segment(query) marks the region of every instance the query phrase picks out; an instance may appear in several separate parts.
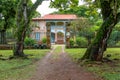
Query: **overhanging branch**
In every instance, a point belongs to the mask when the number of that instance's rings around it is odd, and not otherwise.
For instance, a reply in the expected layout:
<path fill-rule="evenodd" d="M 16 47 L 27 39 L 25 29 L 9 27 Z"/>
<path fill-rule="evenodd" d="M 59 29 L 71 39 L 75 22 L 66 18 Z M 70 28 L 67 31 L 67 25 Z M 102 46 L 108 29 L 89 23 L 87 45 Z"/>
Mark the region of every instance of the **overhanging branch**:
<path fill-rule="evenodd" d="M 31 16 L 31 13 L 35 11 L 37 8 L 44 0 L 37 0 L 33 5 L 30 10 L 29 13 Z"/>

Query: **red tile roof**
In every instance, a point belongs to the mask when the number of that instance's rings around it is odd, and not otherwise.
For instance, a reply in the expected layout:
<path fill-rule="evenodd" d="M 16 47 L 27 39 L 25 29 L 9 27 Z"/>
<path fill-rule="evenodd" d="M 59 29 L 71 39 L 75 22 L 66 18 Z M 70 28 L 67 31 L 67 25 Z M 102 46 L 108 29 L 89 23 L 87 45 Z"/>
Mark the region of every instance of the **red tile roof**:
<path fill-rule="evenodd" d="M 65 20 L 68 19 L 66 20 L 71 19 L 77 19 L 77 16 L 73 14 L 50 14 L 46 15 L 40 18 L 33 18 L 33 20 Z"/>

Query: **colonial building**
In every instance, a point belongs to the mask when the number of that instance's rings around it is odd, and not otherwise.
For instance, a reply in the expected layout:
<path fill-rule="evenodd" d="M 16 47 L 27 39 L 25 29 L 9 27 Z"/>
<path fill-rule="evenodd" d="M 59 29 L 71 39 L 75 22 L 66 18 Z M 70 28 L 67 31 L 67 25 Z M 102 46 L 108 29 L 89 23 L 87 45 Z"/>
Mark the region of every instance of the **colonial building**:
<path fill-rule="evenodd" d="M 33 28 L 33 33 L 32 31 L 31 37 L 37 40 L 37 41 L 41 41 L 43 39 L 41 38 L 47 37 L 48 41 L 48 42 L 53 43 L 61 44 L 66 43 L 66 39 L 67 37 L 65 36 L 70 34 L 66 32 L 69 32 L 69 29 L 67 27 L 70 22 L 71 21 L 77 19 L 76 15 L 70 14 L 49 14 L 47 15 L 46 15 L 42 17 L 38 18 L 34 18 L 32 19 L 33 21 L 37 26 L 38 27 Z"/>

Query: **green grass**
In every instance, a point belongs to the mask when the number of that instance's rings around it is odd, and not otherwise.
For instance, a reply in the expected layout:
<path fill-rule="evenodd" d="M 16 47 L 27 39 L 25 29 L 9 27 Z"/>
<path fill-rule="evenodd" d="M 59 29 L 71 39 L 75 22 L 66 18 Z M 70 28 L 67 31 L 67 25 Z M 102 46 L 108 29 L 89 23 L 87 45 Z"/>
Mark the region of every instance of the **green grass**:
<path fill-rule="evenodd" d="M 71 56 L 74 61 L 78 61 L 78 59 L 80 59 L 83 55 L 85 52 L 86 48 L 78 48 L 76 49 L 66 49 L 65 51 Z"/>
<path fill-rule="evenodd" d="M 95 62 L 82 65 L 89 71 L 90 71 L 103 78 L 106 80 L 120 80 L 120 60 L 116 60 L 116 61 L 112 59 L 120 59 L 120 48 L 108 48 L 106 52 L 104 54 L 105 57 L 107 54 L 111 54 L 110 60 L 111 59 L 114 61 L 112 62 L 103 63 L 99 62 Z M 82 48 L 78 49 L 67 49 L 65 50 L 75 62 L 77 62 L 79 58 L 80 59 L 84 54 L 86 49 L 85 48 Z M 81 64 L 80 62 L 79 64 Z"/>
<path fill-rule="evenodd" d="M 111 54 L 113 56 L 109 58 L 113 59 L 117 58 L 120 59 L 120 48 L 108 48 L 106 52 L 104 54 L 105 57 L 107 54 Z"/>
<path fill-rule="evenodd" d="M 62 46 L 57 46 L 55 50 L 54 49 L 54 53 L 58 53 L 57 54 L 61 52 L 62 52 Z"/>
<path fill-rule="evenodd" d="M 52 52 L 54 53 L 52 57 L 54 59 L 58 59 L 59 56 L 62 51 L 62 46 L 56 46 L 55 50 Z"/>
<path fill-rule="evenodd" d="M 6 61 L 0 60 L 0 80 L 25 80 L 31 76 L 34 72 L 36 67 L 33 63 L 34 63 L 38 60 L 42 58 L 42 57 L 46 55 L 46 53 L 50 50 L 25 50 L 24 52 L 26 53 L 24 54 L 28 54 L 32 55 L 27 57 L 30 59 L 24 59 L 18 58 L 20 59 L 5 60 Z M 0 50 L 0 56 L 1 54 L 4 58 L 8 58 L 11 54 L 12 56 L 12 50 Z"/>

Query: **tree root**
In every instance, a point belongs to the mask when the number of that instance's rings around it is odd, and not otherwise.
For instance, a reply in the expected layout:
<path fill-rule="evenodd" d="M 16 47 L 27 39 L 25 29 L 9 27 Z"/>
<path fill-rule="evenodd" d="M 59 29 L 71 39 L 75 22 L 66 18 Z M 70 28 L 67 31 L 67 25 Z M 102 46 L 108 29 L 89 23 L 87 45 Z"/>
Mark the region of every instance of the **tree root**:
<path fill-rule="evenodd" d="M 14 59 L 19 59 L 17 58 L 25 59 L 29 59 L 28 56 L 28 55 L 21 56 L 17 56 L 11 55 L 13 56 L 9 56 L 9 60 Z"/>

